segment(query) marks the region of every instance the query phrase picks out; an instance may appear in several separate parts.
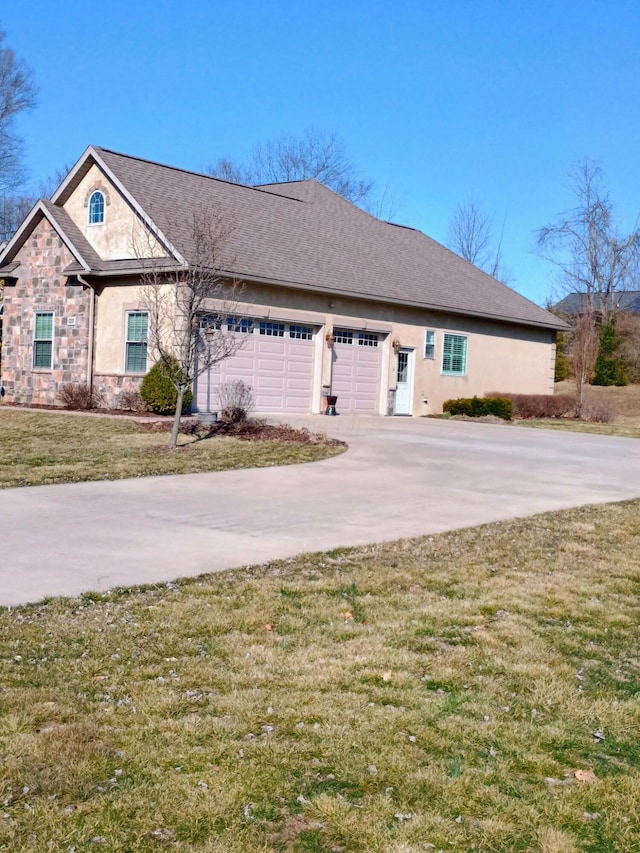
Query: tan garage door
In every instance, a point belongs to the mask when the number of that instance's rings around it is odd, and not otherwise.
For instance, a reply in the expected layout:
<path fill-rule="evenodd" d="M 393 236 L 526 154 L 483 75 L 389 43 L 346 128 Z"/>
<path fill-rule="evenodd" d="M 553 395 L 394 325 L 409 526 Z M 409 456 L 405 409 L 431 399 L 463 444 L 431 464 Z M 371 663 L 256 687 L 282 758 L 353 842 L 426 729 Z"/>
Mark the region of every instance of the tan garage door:
<path fill-rule="evenodd" d="M 378 414 L 379 410 L 381 371 L 381 340 L 378 334 L 350 329 L 334 328 L 333 333 L 334 339 L 332 373 L 332 393 L 338 397 L 337 410 L 340 413 Z"/>
<path fill-rule="evenodd" d="M 276 322 L 243 320 L 242 325 L 237 324 L 238 334 L 246 334 L 246 343 L 237 353 L 210 370 L 210 377 L 205 373 L 199 377 L 197 388 L 197 405 L 199 411 L 207 411 L 207 383 L 210 378 L 210 406 L 215 412 L 219 407 L 217 391 L 220 384 L 240 379 L 253 386 L 256 411 L 306 413 L 311 410 L 314 355 L 314 328 L 307 326 Z"/>

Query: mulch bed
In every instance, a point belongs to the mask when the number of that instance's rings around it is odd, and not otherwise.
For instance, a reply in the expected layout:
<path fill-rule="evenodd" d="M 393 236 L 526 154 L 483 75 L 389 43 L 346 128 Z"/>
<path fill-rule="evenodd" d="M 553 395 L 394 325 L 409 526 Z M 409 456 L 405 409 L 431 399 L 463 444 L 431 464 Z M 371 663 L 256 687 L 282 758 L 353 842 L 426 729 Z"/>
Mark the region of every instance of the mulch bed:
<path fill-rule="evenodd" d="M 228 436 L 249 441 L 268 441 L 293 442 L 315 445 L 344 446 L 345 442 L 328 437 L 324 432 L 313 432 L 304 427 L 296 428 L 286 423 L 274 425 L 268 424 L 264 419 L 250 419 L 231 421 L 222 420 L 207 426 L 203 426 L 197 421 L 188 421 L 181 424 L 181 432 L 204 438 L 219 436 Z"/>

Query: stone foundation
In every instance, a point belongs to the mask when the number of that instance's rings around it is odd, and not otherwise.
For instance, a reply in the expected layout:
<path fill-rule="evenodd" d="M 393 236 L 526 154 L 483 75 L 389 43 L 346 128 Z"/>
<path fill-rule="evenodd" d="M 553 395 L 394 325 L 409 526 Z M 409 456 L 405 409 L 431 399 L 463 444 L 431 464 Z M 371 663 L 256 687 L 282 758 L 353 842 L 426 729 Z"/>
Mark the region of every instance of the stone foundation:
<path fill-rule="evenodd" d="M 121 401 L 121 397 L 123 393 L 139 391 L 142 379 L 142 377 L 136 377 L 127 375 L 95 374 L 94 379 L 94 389 L 102 394 L 101 407 L 117 409 L 122 408 Z"/>

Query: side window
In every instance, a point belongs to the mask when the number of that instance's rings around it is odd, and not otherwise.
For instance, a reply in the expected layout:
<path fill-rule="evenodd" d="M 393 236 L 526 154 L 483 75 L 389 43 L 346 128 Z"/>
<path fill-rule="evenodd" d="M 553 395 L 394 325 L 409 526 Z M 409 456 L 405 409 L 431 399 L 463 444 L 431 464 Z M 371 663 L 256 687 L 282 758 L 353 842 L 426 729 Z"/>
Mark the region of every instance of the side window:
<path fill-rule="evenodd" d="M 53 342 L 53 320 L 54 316 L 53 312 L 37 312 L 35 315 L 33 349 L 33 367 L 40 369 L 52 369 Z"/>
<path fill-rule="evenodd" d="M 105 208 L 105 199 L 103 193 L 97 190 L 92 193 L 89 202 L 89 224 L 99 224 L 104 222 Z"/>
<path fill-rule="evenodd" d="M 148 311 L 129 311 L 126 316 L 125 372 L 144 373 L 147 369 L 148 316 Z"/>
<path fill-rule="evenodd" d="M 443 341 L 442 374 L 465 375 L 466 371 L 467 351 L 467 336 L 444 333 Z"/>
<path fill-rule="evenodd" d="M 426 330 L 425 335 L 425 344 L 424 359 L 434 359 L 435 355 L 435 331 L 431 330 Z"/>

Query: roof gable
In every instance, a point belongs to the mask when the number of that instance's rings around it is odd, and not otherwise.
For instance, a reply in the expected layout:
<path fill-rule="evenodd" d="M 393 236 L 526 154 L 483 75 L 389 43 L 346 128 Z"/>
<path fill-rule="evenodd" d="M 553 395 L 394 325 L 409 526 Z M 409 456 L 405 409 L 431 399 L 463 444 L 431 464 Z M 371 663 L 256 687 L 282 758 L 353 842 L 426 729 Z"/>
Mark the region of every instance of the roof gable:
<path fill-rule="evenodd" d="M 100 258 L 65 211 L 56 207 L 49 201 L 41 199 L 34 206 L 14 236 L 0 254 L 0 268 L 8 268 L 12 263 L 23 245 L 41 221 L 46 218 L 67 247 L 76 260 L 80 272 L 87 272 L 100 262 Z"/>

